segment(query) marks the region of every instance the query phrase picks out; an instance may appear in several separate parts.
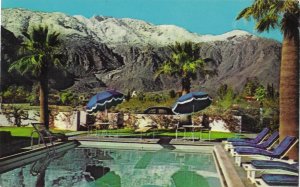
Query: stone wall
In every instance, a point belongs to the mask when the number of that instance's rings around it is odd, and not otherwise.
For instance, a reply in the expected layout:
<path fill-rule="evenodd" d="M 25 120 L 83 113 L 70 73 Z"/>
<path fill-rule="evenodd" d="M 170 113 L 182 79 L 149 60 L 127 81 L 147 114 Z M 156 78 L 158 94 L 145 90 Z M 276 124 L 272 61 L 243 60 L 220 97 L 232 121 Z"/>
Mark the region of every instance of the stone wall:
<path fill-rule="evenodd" d="M 109 121 L 111 125 L 110 124 L 109 128 L 115 128 L 116 126 L 120 126 L 138 129 L 147 126 L 151 126 L 155 125 L 160 129 L 175 129 L 175 125 L 179 122 L 187 124 L 192 122 L 186 122 L 186 117 L 183 115 L 166 115 L 144 114 L 134 114 L 126 113 L 122 114 L 121 124 L 119 119 L 118 121 L 118 113 L 109 113 L 99 112 L 96 114 L 89 115 L 84 111 L 74 111 L 70 112 L 59 112 L 54 121 L 54 128 L 66 130 L 77 131 L 82 129 L 86 130 L 86 128 L 89 122 L 87 119 L 91 117 L 95 119 L 91 124 Z M 230 132 L 227 127 L 227 125 L 224 121 L 220 120 L 213 120 L 209 125 L 212 131 L 226 132 Z M 36 116 L 36 111 L 29 111 L 30 120 L 23 120 L 21 125 L 27 125 L 33 122 L 38 122 L 38 116 Z M 0 114 L 0 126 L 14 126 L 8 120 L 4 114 Z M 236 127 L 237 131 L 241 128 L 241 117 L 237 116 L 240 126 Z"/>

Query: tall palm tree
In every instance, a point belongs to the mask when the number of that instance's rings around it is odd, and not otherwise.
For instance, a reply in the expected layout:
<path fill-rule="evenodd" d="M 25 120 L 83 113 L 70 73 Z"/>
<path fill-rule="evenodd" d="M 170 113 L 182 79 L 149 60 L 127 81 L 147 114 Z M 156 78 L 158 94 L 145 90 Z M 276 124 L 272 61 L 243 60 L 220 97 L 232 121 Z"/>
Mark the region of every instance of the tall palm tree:
<path fill-rule="evenodd" d="M 206 62 L 204 59 L 200 58 L 199 53 L 199 47 L 191 42 L 187 42 L 183 43 L 175 42 L 175 45 L 168 46 L 171 51 L 171 57 L 160 66 L 155 73 L 155 78 L 162 74 L 169 75 L 175 77 L 180 77 L 181 79 L 182 90 L 182 94 L 190 93 L 191 84 L 191 80 L 196 78 L 197 72 L 204 74 L 211 74 L 214 72 L 205 68 Z"/>
<path fill-rule="evenodd" d="M 59 37 L 59 33 L 55 32 L 49 32 L 48 27 L 39 25 L 39 26 L 33 28 L 30 33 L 22 32 L 26 39 L 21 45 L 20 50 L 21 55 L 19 59 L 11 64 L 8 71 L 10 72 L 15 70 L 21 74 L 21 75 L 28 74 L 36 80 L 38 81 L 39 85 L 40 111 L 40 122 L 45 124 L 46 127 L 49 128 L 49 121 L 48 98 L 48 70 L 53 67 L 58 68 L 62 67 L 62 66 L 59 60 L 59 56 L 57 53 L 58 48 L 60 45 Z"/>
<path fill-rule="evenodd" d="M 237 18 L 238 19 L 244 18 L 249 19 L 251 16 L 256 22 L 256 30 L 260 32 L 267 31 L 271 28 L 281 27 L 280 28 L 283 34 L 282 50 L 281 55 L 280 80 L 280 91 L 279 89 L 280 97 L 280 124 L 279 129 L 281 141 L 286 135 L 298 136 L 299 130 L 299 29 L 299 5 L 297 0 L 255 0 L 253 4 L 241 11 Z M 289 157 L 294 158 L 298 158 L 298 149 L 296 148 L 290 152 Z"/>

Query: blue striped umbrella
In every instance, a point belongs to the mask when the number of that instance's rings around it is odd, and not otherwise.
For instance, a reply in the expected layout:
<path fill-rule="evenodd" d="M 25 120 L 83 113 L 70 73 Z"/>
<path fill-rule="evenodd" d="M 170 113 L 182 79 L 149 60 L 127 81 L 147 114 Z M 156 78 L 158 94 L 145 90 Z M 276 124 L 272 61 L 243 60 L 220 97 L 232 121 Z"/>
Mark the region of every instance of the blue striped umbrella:
<path fill-rule="evenodd" d="M 90 113 L 98 111 L 104 111 L 108 109 L 121 103 L 124 99 L 124 95 L 121 93 L 117 91 L 113 90 L 108 90 L 99 93 L 93 96 L 89 101 L 86 107 L 87 111 L 88 112 Z"/>
<path fill-rule="evenodd" d="M 176 114 L 190 114 L 194 112 L 197 112 L 204 109 L 210 105 L 212 101 L 212 100 L 208 95 L 207 93 L 201 92 L 191 92 L 180 97 L 173 106 L 172 109 L 172 111 Z"/>

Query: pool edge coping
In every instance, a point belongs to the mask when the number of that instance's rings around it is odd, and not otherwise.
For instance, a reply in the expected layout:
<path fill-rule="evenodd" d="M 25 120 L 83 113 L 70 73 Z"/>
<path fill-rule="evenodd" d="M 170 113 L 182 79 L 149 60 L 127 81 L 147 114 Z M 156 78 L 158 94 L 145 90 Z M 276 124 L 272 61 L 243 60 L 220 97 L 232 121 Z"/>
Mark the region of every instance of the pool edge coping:
<path fill-rule="evenodd" d="M 216 164 L 218 168 L 219 166 L 219 171 L 222 178 L 222 180 L 226 183 L 223 185 L 230 187 L 234 186 L 235 187 L 245 187 L 245 186 L 237 172 L 232 163 L 230 159 L 225 152 L 221 145 L 215 145 L 214 147 L 214 151 L 213 151 L 215 155 L 217 163 Z"/>

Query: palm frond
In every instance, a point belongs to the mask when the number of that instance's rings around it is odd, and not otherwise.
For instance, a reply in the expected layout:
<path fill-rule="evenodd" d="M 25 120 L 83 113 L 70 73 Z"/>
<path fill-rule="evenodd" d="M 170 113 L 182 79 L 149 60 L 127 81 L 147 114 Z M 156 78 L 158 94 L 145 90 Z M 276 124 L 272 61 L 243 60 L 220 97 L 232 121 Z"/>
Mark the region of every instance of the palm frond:
<path fill-rule="evenodd" d="M 38 26 L 34 28 L 31 34 L 31 39 L 34 43 L 34 45 L 38 48 L 44 49 L 47 42 L 48 31 L 48 27 L 46 26 L 44 27 L 40 25 L 38 25 Z"/>
<path fill-rule="evenodd" d="M 31 39 L 30 35 L 26 32 L 22 32 L 22 33 L 29 41 Z"/>
<path fill-rule="evenodd" d="M 278 21 L 277 23 L 278 19 L 279 19 L 277 14 L 269 14 L 259 20 L 258 22 L 257 20 L 255 27 L 258 32 L 269 31 L 271 27 L 272 28 L 278 27 Z"/>
<path fill-rule="evenodd" d="M 53 64 L 56 69 L 64 69 L 64 67 L 61 63 L 59 59 L 60 58 L 53 58 Z"/>
<path fill-rule="evenodd" d="M 250 19 L 250 16 L 252 16 L 252 8 L 250 7 L 246 7 L 248 8 L 243 9 L 238 15 L 236 19 L 237 20 L 242 19 L 240 18 L 244 18 L 248 20 Z"/>
<path fill-rule="evenodd" d="M 273 29 L 279 26 L 279 20 L 281 19 L 282 15 L 282 8 L 283 4 L 284 4 L 282 0 L 255 0 L 253 4 L 249 7 L 243 9 L 237 17 L 237 20 L 241 18 L 245 18 L 248 19 L 251 17 L 256 21 L 256 25 L 255 27 L 258 32 L 269 31 L 271 27 Z"/>
<path fill-rule="evenodd" d="M 287 0 L 280 2 L 282 3 L 281 7 L 282 5 L 282 11 L 284 12 L 288 12 L 296 14 L 299 14 L 299 4 L 298 0 Z"/>
<path fill-rule="evenodd" d="M 32 68 L 34 65 L 32 59 L 35 57 L 32 55 L 27 55 L 29 56 L 25 56 L 16 61 L 11 64 L 8 70 L 8 72 L 12 72 L 14 70 L 18 72 L 22 75 L 23 75 L 28 72 L 28 70 Z"/>
<path fill-rule="evenodd" d="M 154 78 L 156 79 L 162 74 L 167 74 L 171 75 L 172 71 L 172 68 L 170 64 L 172 64 L 168 61 L 167 61 L 163 63 L 157 70 L 154 74 Z"/>
<path fill-rule="evenodd" d="M 19 60 L 16 61 L 10 66 L 9 71 L 15 70 L 23 75 L 29 73 L 35 77 L 39 77 L 42 73 L 47 73 L 47 70 L 44 69 L 50 67 L 62 68 L 64 66 L 60 62 L 61 55 L 56 55 L 59 44 L 59 33 L 55 32 L 49 33 L 48 27 L 39 25 L 35 27 L 31 30 L 30 34 L 24 32 L 23 34 L 27 40 L 24 41 L 21 46 L 19 52 L 19 56 L 20 54 Z"/>
<path fill-rule="evenodd" d="M 54 32 L 48 35 L 48 46 L 51 47 L 58 47 L 60 44 L 60 42 L 58 38 L 60 34 L 61 33 Z"/>

